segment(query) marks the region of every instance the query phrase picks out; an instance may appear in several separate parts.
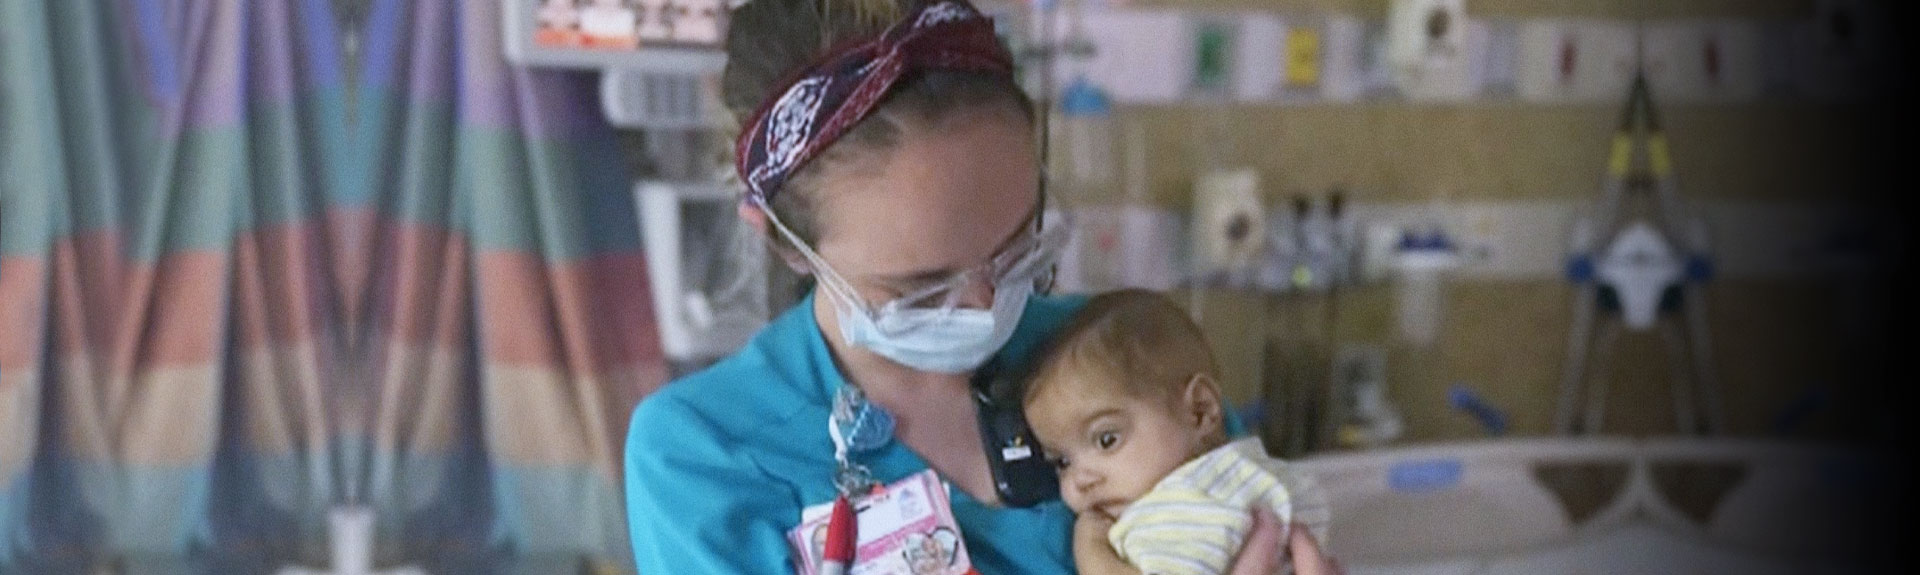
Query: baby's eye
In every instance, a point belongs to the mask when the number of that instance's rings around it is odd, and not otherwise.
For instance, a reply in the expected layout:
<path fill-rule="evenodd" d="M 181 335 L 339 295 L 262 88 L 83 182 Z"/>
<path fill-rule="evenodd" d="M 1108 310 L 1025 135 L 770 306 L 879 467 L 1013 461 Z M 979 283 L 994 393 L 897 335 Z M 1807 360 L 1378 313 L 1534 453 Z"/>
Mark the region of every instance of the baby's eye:
<path fill-rule="evenodd" d="M 1102 449 L 1111 449 L 1116 445 L 1119 440 L 1118 434 L 1114 432 L 1103 432 L 1096 438 L 1096 444 Z"/>
<path fill-rule="evenodd" d="M 1058 470 L 1065 470 L 1070 466 L 1070 462 L 1065 457 L 1052 457 L 1048 459 L 1052 465 Z"/>

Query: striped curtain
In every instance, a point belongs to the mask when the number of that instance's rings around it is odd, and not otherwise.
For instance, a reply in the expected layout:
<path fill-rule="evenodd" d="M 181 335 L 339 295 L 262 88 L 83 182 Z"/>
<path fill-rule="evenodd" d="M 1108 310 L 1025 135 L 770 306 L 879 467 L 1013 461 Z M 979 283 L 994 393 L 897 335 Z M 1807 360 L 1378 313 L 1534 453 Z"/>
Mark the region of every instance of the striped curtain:
<path fill-rule="evenodd" d="M 316 37 L 284 3 L 262 3 L 247 11 L 240 2 L 69 2 L 10 0 L 4 4 L 4 147 L 0 153 L 4 270 L 0 270 L 0 398 L 0 486 L 0 560 L 39 561 L 46 570 L 113 557 L 173 556 L 243 538 L 266 544 L 315 539 L 331 493 L 326 386 L 339 359 L 333 310 L 337 301 L 322 264 L 333 256 L 324 238 L 325 156 L 314 133 L 328 123 L 327 111 L 311 103 L 328 88 L 325 67 L 310 56 L 329 39 Z"/>
<path fill-rule="evenodd" d="M 627 415 L 641 394 L 661 384 L 667 376 L 650 309 L 633 199 L 613 132 L 599 114 L 594 73 L 532 71 L 508 67 L 502 56 L 499 1 L 425 2 L 375 0 L 368 20 L 362 116 L 376 130 L 362 148 L 370 169 L 374 238 L 368 304 L 363 310 L 372 400 L 369 495 L 379 508 L 395 510 L 380 530 L 409 556 L 432 557 L 471 546 L 479 536 L 491 547 L 508 546 L 523 560 L 593 561 L 630 571 L 618 463 Z M 446 572 L 471 572 L 479 566 L 461 565 Z"/>
<path fill-rule="evenodd" d="M 197 573 L 265 572 L 288 562 L 324 565 L 326 510 L 342 502 L 371 505 L 378 517 L 377 556 L 449 573 L 478 573 L 542 557 L 626 571 L 616 442 L 631 403 L 664 380 L 627 182 L 609 128 L 597 116 L 591 74 L 532 72 L 507 67 L 500 57 L 499 2 L 373 1 L 358 56 L 349 62 L 327 0 L 0 0 L 0 440 L 0 572 L 60 573 L 106 565 L 177 564 Z"/>

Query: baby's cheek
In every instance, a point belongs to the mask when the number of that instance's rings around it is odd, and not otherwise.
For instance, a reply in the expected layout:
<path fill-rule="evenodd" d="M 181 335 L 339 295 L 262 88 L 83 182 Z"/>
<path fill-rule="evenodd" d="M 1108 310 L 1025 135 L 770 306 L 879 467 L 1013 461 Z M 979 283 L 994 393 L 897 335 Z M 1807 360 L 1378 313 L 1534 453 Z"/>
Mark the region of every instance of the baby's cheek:
<path fill-rule="evenodd" d="M 1135 481 L 1129 481 L 1123 485 L 1116 485 L 1117 489 L 1117 497 L 1125 504 L 1131 504 L 1145 495 L 1151 488 L 1153 482 L 1133 480 Z"/>
<path fill-rule="evenodd" d="M 1062 484 L 1060 488 L 1062 499 L 1070 509 L 1076 514 L 1083 512 L 1085 503 L 1083 496 L 1077 490 L 1065 483 L 1063 478 Z"/>

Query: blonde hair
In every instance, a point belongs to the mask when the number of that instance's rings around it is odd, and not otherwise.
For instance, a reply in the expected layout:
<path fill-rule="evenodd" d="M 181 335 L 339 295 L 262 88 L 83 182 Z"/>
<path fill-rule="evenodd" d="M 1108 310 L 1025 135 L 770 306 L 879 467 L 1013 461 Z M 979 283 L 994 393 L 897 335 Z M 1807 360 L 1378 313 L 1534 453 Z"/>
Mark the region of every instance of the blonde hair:
<path fill-rule="evenodd" d="M 1139 397 L 1172 398 L 1197 374 L 1217 380 L 1218 365 L 1201 331 L 1182 308 L 1163 295 L 1148 290 L 1123 290 L 1094 296 L 1047 345 L 1026 375 L 1023 404 L 1030 405 L 1040 392 L 1056 384 L 1068 373 L 1082 375 L 1084 379 L 1120 383 L 1125 393 Z"/>

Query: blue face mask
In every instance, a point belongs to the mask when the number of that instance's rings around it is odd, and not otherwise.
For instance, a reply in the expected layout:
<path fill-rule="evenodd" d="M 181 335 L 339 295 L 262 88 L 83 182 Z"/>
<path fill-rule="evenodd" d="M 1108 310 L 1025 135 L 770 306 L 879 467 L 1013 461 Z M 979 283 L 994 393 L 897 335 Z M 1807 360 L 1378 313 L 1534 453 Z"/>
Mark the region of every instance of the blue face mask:
<path fill-rule="evenodd" d="M 899 309 L 874 317 L 860 311 L 847 295 L 831 288 L 824 289 L 834 299 L 841 336 L 847 343 L 868 349 L 895 362 L 920 371 L 951 374 L 971 371 L 984 363 L 1009 340 L 1021 317 L 1033 287 L 1032 278 L 1011 278 L 995 287 L 994 301 L 990 309 Z"/>
<path fill-rule="evenodd" d="M 873 309 L 864 304 L 852 286 L 771 213 L 763 208 L 772 226 L 792 243 L 811 267 L 820 291 L 832 300 L 843 341 L 864 348 L 905 366 L 924 372 L 952 374 L 968 372 L 982 365 L 1009 340 L 1040 277 L 1047 273 L 1066 241 L 1065 226 L 1054 226 L 1016 241 L 1012 249 L 971 273 L 985 273 L 994 279 L 994 300 L 988 310 L 957 307 L 958 295 L 978 276 L 960 275 L 923 293 L 912 294 Z"/>

